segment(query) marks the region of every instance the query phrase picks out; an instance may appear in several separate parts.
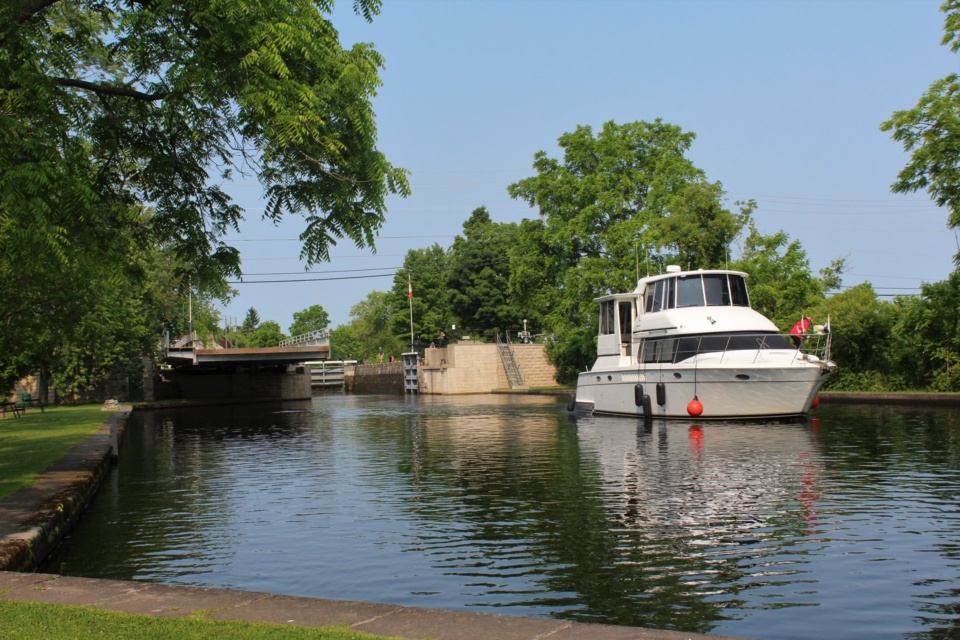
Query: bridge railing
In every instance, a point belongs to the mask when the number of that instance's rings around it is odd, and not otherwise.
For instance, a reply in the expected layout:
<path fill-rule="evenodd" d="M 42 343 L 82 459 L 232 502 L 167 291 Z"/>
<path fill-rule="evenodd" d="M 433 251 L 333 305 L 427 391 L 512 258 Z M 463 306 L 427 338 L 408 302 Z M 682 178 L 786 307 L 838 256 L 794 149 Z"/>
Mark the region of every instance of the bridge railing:
<path fill-rule="evenodd" d="M 291 337 L 281 341 L 279 344 L 280 347 L 284 347 L 319 344 L 329 340 L 329 333 L 324 330 L 315 330 L 307 333 Z"/>

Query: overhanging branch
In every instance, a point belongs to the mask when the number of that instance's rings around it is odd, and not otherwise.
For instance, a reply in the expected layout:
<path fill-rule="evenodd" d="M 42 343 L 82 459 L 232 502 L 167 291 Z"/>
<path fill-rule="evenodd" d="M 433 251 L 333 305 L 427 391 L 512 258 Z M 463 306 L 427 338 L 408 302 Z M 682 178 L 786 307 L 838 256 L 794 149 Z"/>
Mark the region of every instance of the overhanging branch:
<path fill-rule="evenodd" d="M 107 85 L 103 85 L 87 81 L 68 78 L 59 77 L 55 80 L 62 86 L 78 88 L 94 92 L 99 95 L 108 95 L 128 97 L 146 101 L 155 101 L 165 99 L 171 92 L 147 93 L 124 87 L 118 87 Z"/>
<path fill-rule="evenodd" d="M 35 15 L 39 13 L 48 7 L 62 0 L 34 0 L 21 8 L 14 17 L 14 22 L 17 24 L 22 24 L 26 22 Z"/>

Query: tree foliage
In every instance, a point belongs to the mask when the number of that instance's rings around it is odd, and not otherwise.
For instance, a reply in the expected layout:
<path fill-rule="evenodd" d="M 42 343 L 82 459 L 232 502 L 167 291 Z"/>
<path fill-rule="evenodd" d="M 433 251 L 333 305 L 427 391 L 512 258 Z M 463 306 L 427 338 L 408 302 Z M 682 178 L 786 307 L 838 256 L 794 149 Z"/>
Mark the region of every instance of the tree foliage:
<path fill-rule="evenodd" d="M 253 173 L 265 188 L 266 218 L 276 221 L 290 214 L 305 218 L 302 255 L 308 263 L 329 258 L 329 246 L 346 237 L 359 246 L 369 246 L 383 221 L 385 194 L 408 192 L 404 172 L 390 165 L 376 147 L 376 130 L 371 101 L 380 83 L 381 56 L 369 45 L 340 48 L 337 33 L 327 18 L 332 2 L 304 0 L 159 0 L 147 3 L 103 0 L 89 3 L 15 0 L 0 6 L 0 144 L 5 151 L 0 160 L 0 216 L 12 218 L 20 231 L 38 234 L 55 255 L 74 239 L 71 228 L 97 226 L 107 238 L 119 227 L 138 225 L 137 208 L 148 202 L 154 207 L 150 226 L 140 228 L 162 245 L 170 245 L 195 275 L 214 278 L 239 272 L 238 254 L 221 239 L 226 230 L 236 229 L 243 212 L 219 185 L 239 171 Z M 368 18 L 379 11 L 378 0 L 356 0 L 355 7 Z"/>
<path fill-rule="evenodd" d="M 449 253 L 447 272 L 447 285 L 451 310 L 457 319 L 458 334 L 492 337 L 495 332 L 515 331 L 523 327 L 521 311 L 512 301 L 509 290 L 510 268 L 510 252 L 516 233 L 516 226 L 493 223 L 487 208 L 481 207 L 474 210 L 463 226 L 463 235 L 456 237 Z"/>
<path fill-rule="evenodd" d="M 276 222 L 289 215 L 303 217 L 302 256 L 309 264 L 329 258 L 329 247 L 344 238 L 359 246 L 371 246 L 383 219 L 387 194 L 409 192 L 405 172 L 389 164 L 377 147 L 372 100 L 380 83 L 381 56 L 367 43 L 343 49 L 328 17 L 333 8 L 330 0 L 159 0 L 148 2 L 40 0 L 14 0 L 0 4 L 0 252 L 0 273 L 6 286 L 0 294 L 0 370 L 6 382 L 36 367 L 60 367 L 65 390 L 91 383 L 117 362 L 150 347 L 164 325 L 186 325 L 182 311 L 188 289 L 223 300 L 230 296 L 224 277 L 239 274 L 239 254 L 222 240 L 226 232 L 236 229 L 244 214 L 222 185 L 238 175 L 253 175 L 265 189 L 265 218 Z M 354 9 L 369 20 L 379 11 L 379 0 L 355 0 Z"/>
<path fill-rule="evenodd" d="M 289 328 L 291 336 L 295 336 L 304 334 L 314 331 L 323 331 L 327 329 L 329 325 L 329 315 L 321 305 L 311 305 L 311 306 L 293 314 L 293 322 Z"/>
<path fill-rule="evenodd" d="M 956 313 L 960 306 L 960 272 L 954 271 L 945 281 L 923 284 L 920 296 L 898 299 L 900 310 L 893 331 L 896 344 L 907 345 L 909 360 L 905 359 L 903 370 L 909 376 L 908 381 L 918 388 L 928 387 L 938 391 L 960 391 L 960 371 L 956 370 L 960 362 L 960 316 Z"/>
<path fill-rule="evenodd" d="M 248 309 L 240 329 L 245 333 L 251 333 L 259 327 L 261 321 L 259 314 L 255 308 L 253 307 Z"/>
<path fill-rule="evenodd" d="M 786 233 L 782 231 L 769 235 L 762 235 L 751 222 L 749 234 L 744 240 L 742 257 L 730 264 L 731 268 L 741 270 L 749 274 L 750 299 L 752 307 L 769 318 L 784 331 L 789 330 L 800 318 L 808 315 L 817 316 L 818 309 L 822 307 L 824 296 L 821 280 L 811 274 L 809 261 L 799 241 L 791 241 Z M 821 323 L 824 318 L 817 318 Z"/>
<path fill-rule="evenodd" d="M 640 253 L 652 248 L 671 262 L 681 260 L 693 267 L 717 266 L 725 257 L 727 246 L 750 216 L 750 204 L 735 214 L 723 207 L 721 185 L 707 181 L 704 173 L 685 156 L 695 136 L 659 119 L 653 122 L 605 123 L 596 136 L 590 126 L 580 126 L 558 138 L 563 160 L 552 158 L 542 151 L 535 154 L 533 166 L 538 174 L 508 186 L 509 194 L 539 209 L 540 221 L 520 224 L 511 263 L 511 292 L 521 306 L 541 312 L 537 322 L 552 336 L 551 355 L 561 368 L 561 376 L 567 380 L 592 362 L 595 352 L 596 296 L 635 287 Z"/>
<path fill-rule="evenodd" d="M 906 193 L 926 190 L 937 205 L 948 210 L 948 227 L 956 229 L 960 224 L 960 75 L 951 74 L 932 84 L 912 109 L 896 111 L 889 120 L 882 123 L 881 130 L 892 132 L 893 139 L 902 143 L 904 150 L 910 152 L 910 159 L 892 186 L 893 192 Z M 940 44 L 947 45 L 955 54 L 960 48 L 960 0 L 947 0 L 940 8 L 946 14 L 944 34 Z M 960 252 L 954 256 L 955 265 L 960 266 Z"/>
<path fill-rule="evenodd" d="M 283 334 L 280 324 L 272 320 L 268 320 L 263 322 L 251 333 L 245 336 L 243 347 L 254 348 L 277 347 L 281 341 L 288 337 Z"/>
<path fill-rule="evenodd" d="M 396 296 L 391 293 L 373 291 L 363 300 L 354 305 L 350 312 L 350 343 L 357 352 L 351 359 L 375 360 L 381 348 L 386 356 L 393 355 L 397 357 L 406 350 L 404 336 L 391 330 L 391 317 L 397 305 Z M 336 335 L 330 339 L 335 342 Z"/>
<path fill-rule="evenodd" d="M 425 249 L 411 250 L 406 253 L 403 267 L 395 276 L 389 296 L 389 324 L 392 334 L 409 347 L 410 339 L 410 308 L 412 304 L 414 340 L 417 349 L 428 345 L 443 331 L 452 336 L 451 326 L 457 322 L 450 303 L 450 291 L 448 285 L 449 253 L 437 244 Z M 413 292 L 413 298 L 407 298 L 411 287 Z"/>

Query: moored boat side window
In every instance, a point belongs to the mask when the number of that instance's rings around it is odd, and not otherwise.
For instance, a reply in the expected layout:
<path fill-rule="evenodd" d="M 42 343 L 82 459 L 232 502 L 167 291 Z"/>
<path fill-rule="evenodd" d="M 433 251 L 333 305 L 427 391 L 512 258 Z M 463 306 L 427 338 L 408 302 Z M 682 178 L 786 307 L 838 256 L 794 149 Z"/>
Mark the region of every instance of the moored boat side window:
<path fill-rule="evenodd" d="M 680 362 L 698 354 L 737 351 L 747 351 L 761 349 L 790 349 L 794 348 L 788 339 L 782 335 L 775 333 L 722 333 L 718 334 L 707 334 L 684 336 L 676 340 L 676 345 L 672 352 L 675 357 L 671 362 Z"/>
<path fill-rule="evenodd" d="M 614 334 L 616 329 L 614 319 L 614 301 L 609 300 L 601 302 L 600 315 L 600 331 L 601 335 L 607 335 Z"/>
<path fill-rule="evenodd" d="M 750 307 L 749 299 L 747 293 L 746 285 L 743 277 L 739 275 L 731 274 L 729 276 L 731 296 L 733 306 L 737 306 Z"/>
<path fill-rule="evenodd" d="M 644 340 L 641 346 L 638 362 L 651 363 L 670 363 L 674 361 L 677 339 L 673 338 L 662 338 L 658 339 L 650 339 Z"/>
<path fill-rule="evenodd" d="M 647 304 L 647 311 L 653 312 L 657 312 L 665 309 L 664 300 L 666 285 L 666 280 L 658 280 L 652 288 L 652 297 L 648 297 Z M 647 290 L 650 292 L 651 288 Z"/>
<path fill-rule="evenodd" d="M 676 278 L 671 278 L 666 281 L 666 298 L 664 308 L 674 309 L 676 305 Z"/>

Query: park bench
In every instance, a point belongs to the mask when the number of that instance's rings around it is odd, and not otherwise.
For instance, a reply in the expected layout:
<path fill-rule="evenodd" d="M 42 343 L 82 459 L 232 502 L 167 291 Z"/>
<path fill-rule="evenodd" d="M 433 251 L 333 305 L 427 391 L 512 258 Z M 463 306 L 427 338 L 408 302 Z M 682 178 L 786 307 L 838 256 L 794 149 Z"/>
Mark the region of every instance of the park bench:
<path fill-rule="evenodd" d="M 9 401 L 3 400 L 5 401 L 0 401 L 0 411 L 5 417 L 8 410 L 12 410 L 15 417 L 20 417 L 21 409 L 16 402 Z"/>

